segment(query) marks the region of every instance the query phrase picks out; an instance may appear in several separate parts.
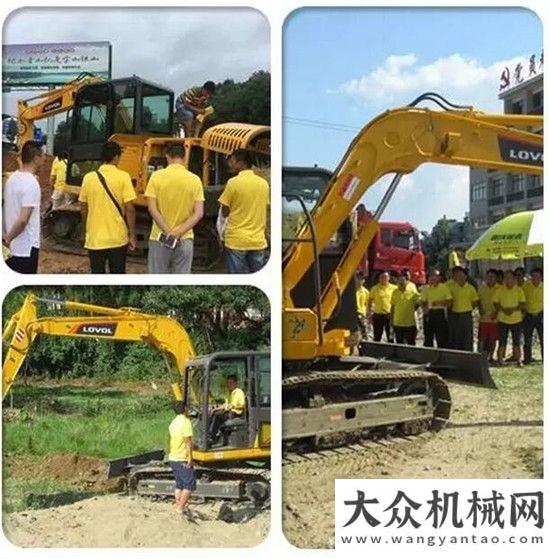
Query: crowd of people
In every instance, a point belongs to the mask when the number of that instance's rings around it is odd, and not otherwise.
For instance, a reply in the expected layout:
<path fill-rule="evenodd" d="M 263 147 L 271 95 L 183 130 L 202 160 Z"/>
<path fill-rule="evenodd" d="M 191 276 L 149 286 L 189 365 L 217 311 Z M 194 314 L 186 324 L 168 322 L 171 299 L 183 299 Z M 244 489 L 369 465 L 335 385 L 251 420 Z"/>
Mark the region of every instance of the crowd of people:
<path fill-rule="evenodd" d="M 128 252 L 134 251 L 137 245 L 135 200 L 137 196 L 130 174 L 118 167 L 123 149 L 117 142 L 107 141 L 102 148 L 102 163 L 97 170 L 84 174 L 79 199 L 85 236 L 84 247 L 88 253 L 91 273 L 125 273 Z M 204 194 L 201 179 L 186 168 L 184 144 L 175 142 L 167 145 L 165 151 L 167 166 L 151 174 L 144 193 L 152 223 L 149 237 L 147 269 L 149 273 L 190 273 L 193 259 L 193 229 L 204 216 Z M 266 180 L 254 172 L 252 155 L 246 150 L 237 148 L 228 158 L 229 169 L 234 175 L 227 183 L 219 198 L 220 212 L 217 230 L 224 248 L 226 266 L 229 273 L 250 273 L 261 269 L 268 258 L 266 234 L 269 199 L 269 186 Z M 36 177 L 45 161 L 42 144 L 29 140 L 21 149 L 21 168 L 9 176 L 4 187 L 4 217 L 3 244 L 6 263 L 13 270 L 23 273 L 37 273 L 40 243 L 41 189 Z M 52 166 L 50 184 L 53 189 L 52 206 L 55 210 L 65 202 L 64 178 L 67 166 L 66 153 L 57 154 Z"/>
<path fill-rule="evenodd" d="M 536 332 L 543 352 L 543 269 L 533 268 L 528 277 L 522 267 L 505 271 L 489 268 L 481 285 L 477 286 L 464 266 L 454 265 L 446 282 L 439 270 L 435 269 L 429 273 L 428 283 L 419 289 L 411 280 L 410 271 L 404 270 L 392 283 L 389 272 L 379 272 L 374 286 L 369 290 L 364 279 L 358 275 L 356 297 L 359 323 L 364 338 L 372 334 L 373 340 L 401 344 L 416 345 L 420 323 L 422 327 L 424 346 L 446 348 L 473 352 L 474 348 L 474 312 L 478 313 L 477 351 L 484 352 L 491 363 L 503 365 L 508 361 L 513 361 L 519 366 L 533 362 L 533 339 Z M 507 346 L 510 339 L 512 344 L 512 354 L 507 358 Z"/>

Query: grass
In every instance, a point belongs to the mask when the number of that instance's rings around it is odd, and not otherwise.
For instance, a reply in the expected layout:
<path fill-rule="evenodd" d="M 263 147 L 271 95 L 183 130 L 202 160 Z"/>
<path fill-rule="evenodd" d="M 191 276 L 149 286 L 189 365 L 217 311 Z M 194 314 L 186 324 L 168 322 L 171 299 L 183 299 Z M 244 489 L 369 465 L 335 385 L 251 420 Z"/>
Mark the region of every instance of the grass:
<path fill-rule="evenodd" d="M 167 427 L 173 415 L 170 409 L 171 400 L 169 395 L 127 392 L 119 390 L 76 387 L 63 385 L 56 387 L 14 386 L 14 406 L 21 411 L 12 421 L 5 422 L 3 432 L 3 452 L 42 455 L 52 453 L 76 453 L 104 458 L 115 458 L 167 446 Z"/>
<path fill-rule="evenodd" d="M 35 479 L 23 478 L 5 478 L 3 484 L 3 500 L 2 507 L 4 514 L 31 509 L 38 509 L 52 507 L 75 502 L 91 496 L 95 493 L 88 492 L 75 491 L 74 487 L 64 483 L 44 478 Z"/>

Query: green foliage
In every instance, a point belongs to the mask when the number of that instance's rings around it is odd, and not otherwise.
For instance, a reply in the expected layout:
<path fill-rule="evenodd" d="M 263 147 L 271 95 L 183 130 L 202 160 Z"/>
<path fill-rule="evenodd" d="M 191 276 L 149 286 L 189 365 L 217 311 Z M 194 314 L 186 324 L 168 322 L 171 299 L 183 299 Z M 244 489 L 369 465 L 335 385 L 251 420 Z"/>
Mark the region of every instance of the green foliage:
<path fill-rule="evenodd" d="M 425 253 L 427 266 L 429 268 L 437 268 L 442 271 L 447 271 L 448 264 L 447 257 L 450 250 L 450 239 L 451 241 L 449 222 L 445 216 L 439 220 L 433 228 L 430 239 L 430 243 L 427 244 Z"/>
<path fill-rule="evenodd" d="M 14 406 L 22 411 L 15 420 L 4 423 L 3 438 L 3 452 L 44 456 L 51 453 L 76 453 L 104 458 L 115 458 L 165 447 L 167 442 L 167 427 L 173 416 L 171 408 L 172 398 L 165 393 L 136 393 L 110 389 L 64 386 L 32 387 L 18 386 L 14 394 Z"/>
<path fill-rule="evenodd" d="M 245 82 L 235 82 L 229 79 L 217 84 L 215 93 L 212 98 L 212 102 L 215 112 L 209 124 L 216 124 L 224 122 L 239 122 L 266 125 L 270 125 L 270 73 L 263 71 L 254 72 Z"/>
<path fill-rule="evenodd" d="M 133 286 L 59 286 L 55 287 L 23 287 L 15 289 L 6 296 L 3 305 L 3 318 L 4 322 L 17 311 L 29 291 L 42 298 L 57 300 L 72 300 L 112 307 L 134 307 L 151 314 L 170 315 L 184 325 L 194 343 L 196 352 L 200 354 L 223 350 L 251 350 L 268 348 L 270 333 L 270 312 L 269 301 L 262 292 L 255 288 L 246 286 L 205 286 L 197 287 L 153 286 L 149 287 Z M 120 342 L 101 340 L 39 336 L 33 345 L 20 375 L 38 375 L 52 378 L 85 377 L 102 379 L 159 380 L 166 377 L 164 360 L 158 351 L 144 344 Z M 39 308 L 40 316 L 70 316 L 76 313 L 64 310 L 55 305 L 40 303 Z"/>

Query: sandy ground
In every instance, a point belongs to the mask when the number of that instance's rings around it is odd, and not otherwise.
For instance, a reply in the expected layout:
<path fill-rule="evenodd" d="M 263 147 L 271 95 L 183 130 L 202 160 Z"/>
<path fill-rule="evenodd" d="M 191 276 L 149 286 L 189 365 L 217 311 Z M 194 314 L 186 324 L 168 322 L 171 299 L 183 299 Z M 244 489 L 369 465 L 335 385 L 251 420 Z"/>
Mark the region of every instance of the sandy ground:
<path fill-rule="evenodd" d="M 334 479 L 341 478 L 517 478 L 539 477 L 536 472 L 542 465 L 543 430 L 542 425 L 542 396 L 535 406 L 522 393 L 515 393 L 513 399 L 504 393 L 450 383 L 454 407 L 451 418 L 453 424 L 445 430 L 413 441 L 375 447 L 356 454 L 283 466 L 283 489 L 284 531 L 290 542 L 299 547 L 312 548 L 331 548 L 334 544 Z"/>
<path fill-rule="evenodd" d="M 257 546 L 266 537 L 269 527 L 269 511 L 263 511 L 248 521 L 244 530 L 242 524 L 229 524 L 217 519 L 220 505 L 215 503 L 194 505 L 193 522 L 175 513 L 173 502 L 157 502 L 120 495 L 108 495 L 89 498 L 72 504 L 59 507 L 8 514 L 4 518 L 3 527 L 5 535 L 13 544 L 24 547 L 239 547 Z"/>

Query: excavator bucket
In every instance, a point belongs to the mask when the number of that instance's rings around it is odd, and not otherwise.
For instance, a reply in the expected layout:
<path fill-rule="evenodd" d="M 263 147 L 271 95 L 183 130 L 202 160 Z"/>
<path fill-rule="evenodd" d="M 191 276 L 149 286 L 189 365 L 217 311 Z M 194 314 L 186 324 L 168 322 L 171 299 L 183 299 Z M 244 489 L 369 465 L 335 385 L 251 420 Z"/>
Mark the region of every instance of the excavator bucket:
<path fill-rule="evenodd" d="M 375 342 L 362 341 L 359 348 L 360 355 L 378 360 L 383 364 L 387 360 L 392 366 L 397 363 L 414 368 L 421 367 L 437 374 L 445 379 L 457 381 L 483 387 L 497 389 L 496 385 L 490 373 L 487 359 L 485 355 L 480 353 L 457 350 Z"/>

